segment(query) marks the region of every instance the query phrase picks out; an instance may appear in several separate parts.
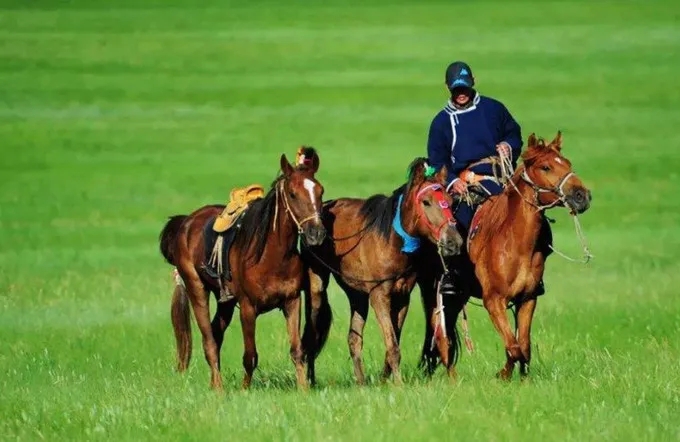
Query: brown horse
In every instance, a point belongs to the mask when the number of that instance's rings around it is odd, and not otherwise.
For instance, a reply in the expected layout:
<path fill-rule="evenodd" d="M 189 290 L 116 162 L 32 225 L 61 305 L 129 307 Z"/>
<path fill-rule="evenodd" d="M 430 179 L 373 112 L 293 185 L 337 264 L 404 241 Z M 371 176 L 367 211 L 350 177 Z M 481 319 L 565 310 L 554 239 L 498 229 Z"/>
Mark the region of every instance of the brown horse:
<path fill-rule="evenodd" d="M 410 299 L 410 294 L 415 284 L 414 253 L 423 239 L 437 245 L 442 256 L 450 256 L 459 253 L 463 241 L 457 230 L 450 207 L 452 200 L 444 188 L 447 173 L 445 168 L 435 175 L 433 169 L 427 166 L 426 159 L 418 157 L 409 168 L 409 181 L 389 196 L 375 195 L 367 199 L 343 198 L 327 202 L 323 210 L 323 224 L 332 237 L 317 247 L 303 247 L 302 256 L 309 269 L 309 278 L 305 287 L 306 321 L 303 339 L 310 381 L 315 383 L 315 360 L 324 346 L 332 320 L 327 291 L 330 273 L 349 298 L 351 314 L 348 342 L 357 382 L 364 385 L 365 380 L 362 360 L 363 334 L 370 301 L 382 331 L 386 350 L 383 380 L 392 374 L 396 384 L 401 383 L 399 342 Z"/>
<path fill-rule="evenodd" d="M 219 354 L 225 330 L 231 321 L 235 305 L 239 304 L 244 343 L 243 365 L 245 370 L 243 388 L 249 387 L 258 361 L 255 339 L 256 316 L 276 308 L 281 308 L 287 321 L 291 356 L 296 368 L 297 386 L 305 388 L 307 384 L 303 361 L 303 352 L 300 337 L 300 324 L 301 302 L 299 293 L 303 277 L 303 266 L 297 248 L 298 234 L 309 244 L 320 244 L 326 235 L 321 220 L 323 186 L 314 178 L 320 162 L 313 148 L 307 148 L 306 158 L 313 161 L 292 166 L 283 154 L 280 160 L 281 174 L 275 181 L 266 196 L 253 202 L 246 211 L 228 257 L 233 274 L 231 281 L 223 281 L 236 299 L 218 304 L 218 310 L 211 325 L 209 314 L 209 291 L 218 297 L 219 281 L 209 276 L 205 270 L 204 229 L 225 207 L 214 205 L 201 207 L 189 216 L 179 215 L 170 218 L 160 235 L 160 249 L 166 260 L 177 269 L 181 280 L 175 290 L 172 303 L 172 320 L 177 340 L 178 370 L 183 371 L 188 365 L 191 353 L 191 333 L 187 296 L 190 301 L 202 336 L 205 356 L 211 370 L 211 387 L 222 390 Z"/>
<path fill-rule="evenodd" d="M 531 134 L 528 139 L 528 150 L 522 155 L 523 163 L 517 169 L 502 193 L 489 199 L 480 205 L 472 221 L 467 242 L 469 261 L 460 263 L 464 277 L 463 297 L 450 300 L 451 309 L 446 315 L 450 324 L 454 329 L 458 315 L 470 296 L 481 298 L 491 320 L 504 342 L 507 357 L 505 366 L 498 372 L 498 377 L 506 380 L 511 378 L 516 363 L 520 362 L 520 373 L 523 378 L 527 375 L 531 356 L 530 330 L 537 299 L 535 294 L 537 287 L 543 276 L 546 256 L 549 252 L 541 239 L 541 228 L 545 210 L 559 206 L 565 207 L 574 215 L 585 212 L 590 206 L 591 193 L 573 171 L 571 162 L 561 154 L 562 136 L 559 131 L 554 140 L 546 145 L 544 141 Z M 428 336 L 432 337 L 432 327 L 428 324 L 423 351 L 423 360 L 431 372 L 433 355 L 428 349 Z M 511 303 L 514 308 L 515 328 L 513 333 L 505 311 Z M 450 374 L 455 375 L 454 366 L 447 366 Z M 425 290 L 432 284 L 424 284 Z"/>

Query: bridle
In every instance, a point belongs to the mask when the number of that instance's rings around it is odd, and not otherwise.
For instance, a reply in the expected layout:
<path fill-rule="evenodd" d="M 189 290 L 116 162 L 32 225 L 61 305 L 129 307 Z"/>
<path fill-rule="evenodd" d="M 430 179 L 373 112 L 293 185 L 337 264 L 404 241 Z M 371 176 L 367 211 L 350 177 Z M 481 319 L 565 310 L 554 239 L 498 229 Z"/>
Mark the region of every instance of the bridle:
<path fill-rule="evenodd" d="M 526 166 L 519 177 L 534 190 L 535 198 L 534 196 L 535 202 L 530 204 L 534 206 L 540 211 L 554 207 L 561 203 L 570 209 L 572 209 L 567 202 L 565 193 L 564 192 L 564 186 L 569 179 L 577 175 L 572 171 L 567 172 L 558 182 L 554 187 L 543 187 L 536 184 L 529 176 L 528 176 Z M 541 204 L 540 197 L 541 193 L 553 193 L 558 198 L 550 204 Z M 515 189 L 519 192 L 519 191 L 515 185 Z"/>
<path fill-rule="evenodd" d="M 318 213 L 315 213 L 300 220 L 296 217 L 291 208 L 284 188 L 285 181 L 288 179 L 284 178 L 276 188 L 276 201 L 275 210 L 274 225 L 273 230 L 277 229 L 276 228 L 276 222 L 278 214 L 279 198 L 279 194 L 281 194 L 281 198 L 283 199 L 286 211 L 289 215 L 295 224 L 297 228 L 298 234 L 303 234 L 303 225 L 307 222 L 320 219 Z"/>
<path fill-rule="evenodd" d="M 547 209 L 554 207 L 561 203 L 564 207 L 568 208 L 573 218 L 576 234 L 581 244 L 584 253 L 584 257 L 580 260 L 572 258 L 561 252 L 555 248 L 550 243 L 549 248 L 558 255 L 572 262 L 577 262 L 588 263 L 593 257 L 588 247 L 584 233 L 575 210 L 569 205 L 563 187 L 570 178 L 577 176 L 573 171 L 567 172 L 558 182 L 554 187 L 543 187 L 538 185 L 529 177 L 525 166 L 519 177 L 534 190 L 534 202 L 527 200 L 525 196 L 521 193 L 512 179 L 508 180 L 524 201 L 532 206 L 536 207 L 537 211 L 542 212 Z M 553 203 L 545 205 L 540 204 L 540 193 L 553 193 L 557 198 Z"/>
<path fill-rule="evenodd" d="M 423 217 L 425 222 L 430 229 L 435 232 L 438 242 L 441 238 L 441 235 L 444 228 L 450 226 L 455 226 L 456 222 L 453 213 L 449 204 L 444 197 L 445 189 L 440 183 L 434 183 L 423 187 L 417 192 L 414 198 L 416 202 L 422 201 L 424 192 L 431 191 L 439 207 L 442 209 L 445 219 L 440 225 L 436 226 L 430 222 L 419 203 L 417 206 L 417 218 Z"/>

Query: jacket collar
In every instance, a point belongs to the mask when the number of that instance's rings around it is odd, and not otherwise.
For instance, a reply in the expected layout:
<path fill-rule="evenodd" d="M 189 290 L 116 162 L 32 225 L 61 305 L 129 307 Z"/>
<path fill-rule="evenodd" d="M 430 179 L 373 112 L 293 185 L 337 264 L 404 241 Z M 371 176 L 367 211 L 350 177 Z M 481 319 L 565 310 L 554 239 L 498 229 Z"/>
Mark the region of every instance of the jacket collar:
<path fill-rule="evenodd" d="M 446 105 L 443 109 L 449 114 L 460 114 L 468 112 L 475 110 L 481 98 L 480 93 L 476 93 L 472 100 L 472 105 L 464 109 L 459 109 L 454 106 L 450 99 L 448 100 Z"/>

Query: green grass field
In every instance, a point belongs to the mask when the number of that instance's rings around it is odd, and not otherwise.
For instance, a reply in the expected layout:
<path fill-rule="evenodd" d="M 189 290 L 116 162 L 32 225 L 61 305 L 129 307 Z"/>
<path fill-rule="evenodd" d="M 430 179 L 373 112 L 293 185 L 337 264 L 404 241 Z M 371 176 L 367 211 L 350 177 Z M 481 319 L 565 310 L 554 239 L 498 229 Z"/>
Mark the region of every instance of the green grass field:
<path fill-rule="evenodd" d="M 0 434 L 2 440 L 455 440 L 493 441 L 674 440 L 680 439 L 680 196 L 680 136 L 677 131 L 680 118 L 680 7 L 674 1 L 544 2 L 324 2 L 213 2 L 201 9 L 188 0 L 58 1 L 4 1 L 0 13 Z M 423 332 L 423 316 L 418 293 L 414 292 L 402 342 L 404 388 L 378 382 L 385 349 L 374 317 L 369 317 L 364 355 L 371 386 L 355 388 L 346 342 L 349 309 L 343 293 L 333 283 L 330 294 L 335 318 L 329 342 L 317 365 L 320 386 L 306 394 L 296 391 L 283 316 L 275 311 L 258 320 L 259 367 L 252 390 L 240 391 L 242 342 L 238 319 L 229 328 L 222 355 L 226 395 L 219 396 L 208 390 L 209 374 L 194 326 L 194 359 L 186 376 L 174 372 L 174 340 L 169 319 L 171 269 L 158 253 L 157 236 L 167 216 L 225 200 L 232 186 L 272 182 L 282 151 L 291 158 L 300 144 L 316 145 L 323 161 L 319 175 L 329 198 L 390 192 L 404 181 L 406 165 L 424 153 L 429 121 L 446 101 L 442 75 L 448 62 L 461 58 L 471 63 L 481 92 L 503 100 L 528 133 L 552 137 L 559 128 L 564 132 L 565 153 L 593 192 L 593 207 L 581 218 L 596 259 L 586 267 L 550 257 L 546 277 L 548 294 L 539 300 L 533 335 L 535 352 L 531 382 L 504 384 L 493 377 L 504 361 L 502 344 L 483 309 L 470 307 L 470 328 L 478 351 L 461 356 L 458 384 L 450 384 L 441 369 L 428 381 L 416 369 Z M 580 249 L 566 214 L 554 211 L 556 245 L 576 256 Z"/>

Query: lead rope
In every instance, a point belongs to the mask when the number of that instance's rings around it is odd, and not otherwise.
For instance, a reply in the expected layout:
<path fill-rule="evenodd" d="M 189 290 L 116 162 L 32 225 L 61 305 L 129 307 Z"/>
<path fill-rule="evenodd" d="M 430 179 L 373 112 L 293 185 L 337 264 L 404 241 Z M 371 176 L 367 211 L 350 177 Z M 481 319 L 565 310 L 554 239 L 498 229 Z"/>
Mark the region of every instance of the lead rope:
<path fill-rule="evenodd" d="M 439 321 L 435 327 L 432 338 L 430 351 L 434 350 L 436 346 L 436 342 L 439 332 L 444 339 L 448 339 L 444 310 L 443 297 L 441 290 L 443 280 L 448 271 L 445 261 L 440 249 L 438 254 L 440 258 L 444 272 L 440 278 L 436 283 L 436 300 L 437 306 L 433 313 L 438 316 Z M 474 345 L 470 335 L 468 326 L 466 304 L 464 304 L 462 311 L 463 312 L 462 327 L 464 335 L 464 341 L 466 348 L 470 354 L 474 352 Z"/>
<path fill-rule="evenodd" d="M 591 253 L 587 244 L 585 236 L 579 220 L 575 213 L 571 215 L 574 221 L 576 234 L 580 242 L 583 249 L 584 256 L 580 259 L 576 259 L 569 256 L 561 252 L 553 247 L 552 244 L 549 245 L 550 249 L 559 256 L 571 262 L 575 262 L 579 263 L 586 264 L 594 257 Z"/>
<path fill-rule="evenodd" d="M 448 269 L 444 258 L 441 252 L 441 247 L 438 247 L 438 255 L 440 258 L 443 270 L 442 275 L 436 283 L 436 307 L 433 314 L 437 315 L 438 321 L 434 328 L 431 344 L 430 351 L 435 350 L 438 334 L 445 339 L 448 339 L 444 311 L 443 296 L 441 292 L 442 281 L 448 273 Z"/>
<path fill-rule="evenodd" d="M 442 281 L 446 273 L 444 273 L 436 284 L 436 307 L 433 313 L 437 315 L 438 321 L 435 326 L 431 343 L 431 352 L 436 346 L 437 337 L 441 337 L 448 340 L 444 311 L 443 296 L 441 292 Z"/>
<path fill-rule="evenodd" d="M 467 311 L 466 307 L 467 303 L 463 305 L 463 311 L 462 309 L 463 315 L 462 325 L 464 336 L 464 340 L 466 348 L 471 355 L 474 351 L 474 345 L 469 332 L 467 320 Z"/>

